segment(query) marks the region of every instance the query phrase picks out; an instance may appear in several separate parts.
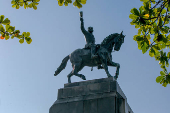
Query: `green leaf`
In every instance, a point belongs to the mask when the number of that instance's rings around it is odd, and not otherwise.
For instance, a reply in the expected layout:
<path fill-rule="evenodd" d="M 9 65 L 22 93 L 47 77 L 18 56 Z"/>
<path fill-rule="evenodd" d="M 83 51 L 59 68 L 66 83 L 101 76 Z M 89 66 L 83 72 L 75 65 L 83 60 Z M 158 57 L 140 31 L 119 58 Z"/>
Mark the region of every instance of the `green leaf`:
<path fill-rule="evenodd" d="M 75 0 L 75 3 L 74 1 L 73 5 L 78 7 L 79 9 L 83 7 L 82 6 L 79 1 L 78 3 L 78 0 Z"/>
<path fill-rule="evenodd" d="M 3 32 L 2 37 L 5 37 L 5 33 L 4 34 Z"/>
<path fill-rule="evenodd" d="M 14 32 L 15 28 L 16 27 L 9 26 L 8 31 L 10 33 Z"/>
<path fill-rule="evenodd" d="M 12 40 L 14 37 L 14 35 L 12 35 L 11 38 Z"/>
<path fill-rule="evenodd" d="M 20 33 L 20 30 L 16 30 L 13 32 L 17 33 Z"/>
<path fill-rule="evenodd" d="M 152 3 L 148 2 L 149 0 L 146 2 L 143 3 L 146 13 L 148 12 L 151 6 L 151 4 Z"/>
<path fill-rule="evenodd" d="M 86 4 L 86 1 L 88 0 L 80 0 L 81 5 L 82 4 Z"/>
<path fill-rule="evenodd" d="M 21 3 L 18 5 L 23 6 L 24 3 Z"/>
<path fill-rule="evenodd" d="M 150 33 L 150 34 L 154 34 L 155 32 L 154 33 L 154 28 L 152 27 L 149 29 Z"/>
<path fill-rule="evenodd" d="M 162 26 L 163 22 L 162 23 L 162 18 L 159 18 L 158 21 L 158 26 Z"/>
<path fill-rule="evenodd" d="M 26 34 L 28 33 L 24 32 L 22 33 L 23 37 L 26 37 Z"/>
<path fill-rule="evenodd" d="M 156 3 L 155 0 L 151 0 L 151 1 L 154 5 Z"/>
<path fill-rule="evenodd" d="M 5 40 L 8 40 L 10 38 L 9 34 L 6 34 L 5 36 Z"/>
<path fill-rule="evenodd" d="M 25 10 L 27 7 L 32 8 L 32 4 L 30 3 L 28 6 L 25 2 L 24 6 Z M 30 4 L 31 4 L 31 5 L 30 6 Z"/>
<path fill-rule="evenodd" d="M 25 35 L 25 37 L 29 37 L 30 36 L 30 32 L 27 32 Z"/>
<path fill-rule="evenodd" d="M 164 34 L 167 34 L 169 30 L 169 27 L 165 26 L 164 25 L 164 29 L 163 26 L 161 29 L 160 27 L 160 31 Z"/>
<path fill-rule="evenodd" d="M 67 6 L 68 6 L 68 2 L 64 2 L 64 5 Z"/>
<path fill-rule="evenodd" d="M 16 2 L 15 1 L 11 1 L 11 4 L 15 4 Z"/>
<path fill-rule="evenodd" d="M 33 5 L 33 9 L 36 10 L 37 10 L 37 6 L 35 5 Z"/>
<path fill-rule="evenodd" d="M 154 8 L 153 11 L 153 15 L 155 15 L 155 17 L 158 13 L 157 8 Z"/>
<path fill-rule="evenodd" d="M 161 85 L 165 87 L 166 87 L 168 83 L 166 81 Z"/>
<path fill-rule="evenodd" d="M 7 18 L 1 23 L 5 25 L 10 24 L 10 20 Z"/>
<path fill-rule="evenodd" d="M 166 74 L 162 71 L 160 71 L 160 74 L 163 76 Z"/>
<path fill-rule="evenodd" d="M 142 46 L 144 42 L 142 41 L 137 41 L 139 51 L 140 50 L 142 49 Z"/>
<path fill-rule="evenodd" d="M 162 81 L 160 81 L 160 84 L 164 83 L 165 79 L 163 76 Z"/>
<path fill-rule="evenodd" d="M 142 31 L 141 27 L 139 30 L 138 28 L 138 35 L 140 35 Z"/>
<path fill-rule="evenodd" d="M 136 39 L 136 41 L 143 41 L 145 39 L 141 36 L 137 36 Z"/>
<path fill-rule="evenodd" d="M 5 26 L 7 33 L 8 31 L 8 30 L 10 26 L 11 25 L 7 25 Z"/>
<path fill-rule="evenodd" d="M 167 60 L 166 63 L 166 67 L 169 67 L 169 64 Z"/>
<path fill-rule="evenodd" d="M 142 52 L 143 54 L 146 53 L 149 48 L 146 42 L 145 41 L 142 47 Z"/>
<path fill-rule="evenodd" d="M 129 17 L 131 19 L 137 19 L 139 17 L 133 14 L 130 14 Z"/>
<path fill-rule="evenodd" d="M 156 78 L 156 82 L 159 83 L 161 82 L 164 77 L 165 76 L 159 76 Z"/>
<path fill-rule="evenodd" d="M 17 3 L 16 8 L 17 9 L 21 8 L 20 7 Z"/>
<path fill-rule="evenodd" d="M 13 3 L 12 8 L 15 8 L 17 6 L 14 4 Z"/>
<path fill-rule="evenodd" d="M 152 58 L 155 54 L 155 52 L 153 48 L 151 48 L 149 52 L 149 54 Z"/>
<path fill-rule="evenodd" d="M 164 8 L 161 13 L 161 14 L 165 14 L 166 12 L 166 10 Z"/>
<path fill-rule="evenodd" d="M 21 39 L 19 40 L 20 44 L 24 43 L 24 39 Z"/>
<path fill-rule="evenodd" d="M 1 15 L 0 18 L 0 23 L 4 20 L 5 16 L 3 15 Z"/>
<path fill-rule="evenodd" d="M 32 40 L 31 38 L 26 38 L 26 40 L 27 44 L 31 44 Z"/>
<path fill-rule="evenodd" d="M 40 3 L 35 3 L 33 4 L 38 5 Z"/>
<path fill-rule="evenodd" d="M 58 0 L 58 4 L 59 6 L 63 6 L 64 2 L 64 0 Z"/>
<path fill-rule="evenodd" d="M 67 6 L 68 6 L 68 4 L 72 3 L 72 0 L 65 0 L 64 5 Z"/>
<path fill-rule="evenodd" d="M 3 25 L 0 24 L 0 31 L 5 32 L 5 30 L 3 26 Z"/>
<path fill-rule="evenodd" d="M 139 11 L 135 8 L 133 8 L 133 10 L 132 8 L 130 12 L 135 15 L 138 16 L 139 16 Z"/>
<path fill-rule="evenodd" d="M 167 37 L 170 41 L 170 33 Z"/>
<path fill-rule="evenodd" d="M 136 24 L 136 20 L 131 20 L 133 21 L 129 23 L 132 25 L 135 25 Z"/>
<path fill-rule="evenodd" d="M 144 37 L 140 35 L 135 35 L 133 39 L 133 40 L 137 41 L 137 38 Z M 139 40 L 139 39 L 138 38 L 138 40 Z"/>
<path fill-rule="evenodd" d="M 168 52 L 167 56 L 170 60 L 170 52 Z"/>

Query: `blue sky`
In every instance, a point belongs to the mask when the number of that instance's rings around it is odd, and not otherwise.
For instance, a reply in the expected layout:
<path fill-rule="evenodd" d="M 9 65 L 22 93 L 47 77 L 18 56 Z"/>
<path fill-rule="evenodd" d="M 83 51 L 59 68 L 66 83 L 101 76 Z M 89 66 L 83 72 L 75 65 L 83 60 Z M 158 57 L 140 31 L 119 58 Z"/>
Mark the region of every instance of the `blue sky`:
<path fill-rule="evenodd" d="M 157 61 L 149 56 L 148 53 L 144 54 L 137 48 L 137 43 L 133 40 L 133 36 L 138 33 L 134 26 L 130 26 L 131 19 L 129 19 L 130 10 L 135 7 L 138 8 L 143 4 L 138 0 L 103 0 L 99 2 L 99 0 L 88 0 L 81 10 L 71 4 L 67 7 L 59 7 L 56 0 L 50 0 L 50 2 L 43 0 L 41 0 L 37 10 L 20 8 L 19 10 L 13 9 L 10 4 L 11 0 L 0 0 L 1 7 L 0 8 L 0 15 L 4 15 L 11 20 L 11 25 L 14 26 L 22 32 L 30 32 L 33 42 L 29 45 L 25 42 L 24 44 L 20 44 L 18 39 L 0 40 L 0 96 L 0 113 L 48 113 L 50 107 L 57 98 L 57 92 L 59 88 L 63 88 L 65 83 L 67 83 L 67 76 L 72 69 L 70 61 L 67 63 L 67 67 L 56 77 L 53 76 L 55 71 L 60 64 L 63 58 L 78 48 L 83 48 L 85 44 L 85 40 L 80 28 L 79 12 L 84 11 L 84 18 L 85 28 L 93 25 L 94 31 L 94 35 L 96 39 L 96 43 L 100 43 L 107 36 L 113 33 L 120 33 L 123 29 L 125 36 L 126 34 L 125 40 L 119 52 L 112 52 L 113 61 L 119 63 L 121 67 L 118 82 L 123 91 L 127 97 L 130 106 L 135 113 L 169 113 L 170 97 L 169 99 L 170 90 L 170 86 L 164 87 L 157 83 L 155 80 L 161 70 Z M 103 78 L 107 77 L 104 70 L 97 70 L 96 68 L 91 72 L 91 67 L 85 67 L 80 73 L 84 74 L 88 80 Z M 77 82 L 82 81 L 79 77 L 72 76 L 72 82 Z M 109 66 L 109 70 L 113 76 L 116 69 Z"/>

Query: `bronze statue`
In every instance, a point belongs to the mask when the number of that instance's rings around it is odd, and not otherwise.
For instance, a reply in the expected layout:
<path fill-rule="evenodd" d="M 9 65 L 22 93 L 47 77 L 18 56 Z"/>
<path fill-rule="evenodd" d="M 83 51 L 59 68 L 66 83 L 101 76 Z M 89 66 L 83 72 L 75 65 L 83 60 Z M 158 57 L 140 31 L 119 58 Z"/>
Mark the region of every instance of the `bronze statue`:
<path fill-rule="evenodd" d="M 119 74 L 119 70 L 120 66 L 119 63 L 116 63 L 112 61 L 112 57 L 111 52 L 112 54 L 113 46 L 115 51 L 119 51 L 121 46 L 124 41 L 124 39 L 123 30 L 120 34 L 116 33 L 112 34 L 107 37 L 99 44 L 95 45 L 95 39 L 92 33 L 93 30 L 89 29 L 88 32 L 84 30 L 83 20 L 82 16 L 80 16 L 81 24 L 81 29 L 85 36 L 86 41 L 86 45 L 85 48 L 81 49 L 77 49 L 71 53 L 72 54 L 66 56 L 62 61 L 62 62 L 55 72 L 54 76 L 58 75 L 66 66 L 68 60 L 70 59 L 70 60 L 72 64 L 73 70 L 67 75 L 68 79 L 68 83 L 71 83 L 71 76 L 75 75 L 83 79 L 84 80 L 86 80 L 85 76 L 82 74 L 77 73 L 85 66 L 93 67 L 97 65 L 98 69 L 104 69 L 108 77 L 112 77 L 108 70 L 108 66 L 112 66 L 117 68 L 116 71 L 114 78 L 117 80 Z M 93 49 L 94 50 L 96 50 L 95 57 L 93 57 L 94 53 Z M 81 13 L 79 14 L 82 15 Z"/>

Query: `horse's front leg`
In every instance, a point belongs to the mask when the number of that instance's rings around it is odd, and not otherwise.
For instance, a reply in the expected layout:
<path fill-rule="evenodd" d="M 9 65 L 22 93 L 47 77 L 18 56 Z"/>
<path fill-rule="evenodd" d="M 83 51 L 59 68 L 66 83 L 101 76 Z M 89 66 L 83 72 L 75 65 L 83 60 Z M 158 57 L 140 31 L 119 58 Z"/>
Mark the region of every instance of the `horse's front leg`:
<path fill-rule="evenodd" d="M 102 57 L 102 65 L 108 77 L 112 77 L 108 70 L 107 61 L 108 60 L 104 57 Z"/>
<path fill-rule="evenodd" d="M 119 73 L 120 65 L 121 64 L 117 63 L 111 61 L 107 64 L 110 66 L 116 67 L 116 72 L 114 77 L 116 81 L 117 80 Z"/>

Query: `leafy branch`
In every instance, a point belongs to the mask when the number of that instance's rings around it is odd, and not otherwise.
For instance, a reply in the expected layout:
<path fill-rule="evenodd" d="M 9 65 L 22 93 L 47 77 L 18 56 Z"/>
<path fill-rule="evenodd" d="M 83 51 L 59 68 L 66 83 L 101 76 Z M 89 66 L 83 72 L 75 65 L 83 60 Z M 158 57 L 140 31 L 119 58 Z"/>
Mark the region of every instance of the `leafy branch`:
<path fill-rule="evenodd" d="M 86 1 L 88 0 L 75 0 L 73 4 L 75 6 L 80 9 L 81 7 L 82 9 L 82 4 L 86 4 Z M 61 6 L 66 5 L 64 6 L 69 6 L 67 5 L 72 3 L 72 0 L 56 0 L 58 1 L 58 5 Z"/>
<path fill-rule="evenodd" d="M 25 39 L 27 43 L 29 44 L 33 41 L 32 40 L 30 36 L 30 33 L 28 32 L 24 32 L 21 34 L 20 35 L 20 30 L 15 30 L 15 27 L 10 25 L 10 20 L 8 18 L 4 19 L 5 17 L 6 16 L 2 15 L 0 17 L 0 35 L 1 33 L 0 39 L 3 39 L 8 40 L 11 36 L 11 40 L 12 39 L 15 37 L 19 39 L 19 41 L 21 44 L 25 42 L 24 41 Z"/>
<path fill-rule="evenodd" d="M 135 25 L 135 29 L 136 27 L 138 30 L 138 34 L 134 36 L 133 40 L 134 39 L 137 42 L 139 51 L 140 50 L 142 50 L 142 53 L 145 54 L 148 50 L 149 52 L 150 57 L 155 57 L 155 61 L 159 61 L 160 67 L 164 70 L 160 72 L 160 76 L 158 76 L 155 81 L 161 84 L 165 87 L 168 85 L 166 84 L 170 84 L 170 72 L 169 74 L 166 68 L 169 67 L 170 51 L 167 53 L 163 50 L 168 49 L 170 49 L 170 29 L 169 24 L 170 20 L 168 12 L 170 11 L 170 0 L 158 0 L 157 2 L 154 0 L 139 0 L 143 2 L 143 6 L 140 7 L 139 10 L 135 8 L 134 7 L 131 11 L 131 13 L 128 17 L 132 19 L 131 25 Z M 150 6 L 154 5 L 153 6 L 153 7 Z M 151 42 L 152 40 L 152 44 Z"/>
<path fill-rule="evenodd" d="M 24 6 L 25 9 L 29 8 L 33 8 L 35 11 L 37 9 L 37 5 L 40 3 L 37 3 L 41 0 L 12 0 L 11 3 L 12 5 L 13 3 L 12 7 L 18 9 L 23 6 Z M 31 3 L 30 4 L 30 2 L 31 2 Z"/>

